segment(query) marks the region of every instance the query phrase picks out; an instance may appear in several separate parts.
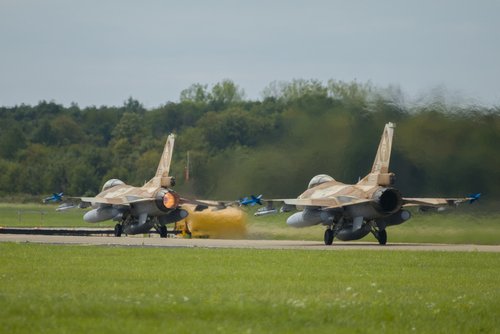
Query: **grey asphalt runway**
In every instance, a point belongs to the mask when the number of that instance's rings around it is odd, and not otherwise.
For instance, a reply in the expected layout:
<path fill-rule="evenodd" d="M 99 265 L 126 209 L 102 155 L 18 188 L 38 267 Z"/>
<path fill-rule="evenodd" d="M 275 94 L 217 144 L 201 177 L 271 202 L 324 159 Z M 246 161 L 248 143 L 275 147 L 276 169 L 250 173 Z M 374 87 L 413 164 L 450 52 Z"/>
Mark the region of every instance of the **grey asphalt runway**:
<path fill-rule="evenodd" d="M 291 249 L 332 251 L 339 250 L 366 250 L 389 251 L 393 250 L 404 251 L 438 251 L 485 252 L 500 252 L 500 245 L 472 245 L 438 244 L 394 243 L 381 246 L 376 243 L 362 242 L 336 242 L 331 246 L 326 246 L 320 241 L 273 240 L 239 240 L 205 239 L 161 238 L 155 236 L 148 237 L 138 236 L 117 237 L 103 236 L 76 236 L 42 235 L 4 234 L 0 234 L 0 242 L 31 243 L 38 244 L 71 245 L 115 246 L 132 247 L 199 248 L 232 248 L 255 249 Z"/>

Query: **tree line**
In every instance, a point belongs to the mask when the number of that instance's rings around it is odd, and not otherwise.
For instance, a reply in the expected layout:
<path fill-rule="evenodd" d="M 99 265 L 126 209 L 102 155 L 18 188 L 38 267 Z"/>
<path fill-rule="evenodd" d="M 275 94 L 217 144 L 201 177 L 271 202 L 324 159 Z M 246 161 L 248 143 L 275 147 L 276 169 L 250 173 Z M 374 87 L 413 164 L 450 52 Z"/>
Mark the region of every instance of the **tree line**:
<path fill-rule="evenodd" d="M 148 109 L 131 97 L 120 106 L 80 107 L 76 104 L 66 107 L 55 102 L 42 101 L 33 106 L 24 104 L 12 107 L 0 107 L 0 196 L 19 194 L 41 195 L 62 191 L 69 195 L 95 195 L 107 179 L 118 178 L 130 184 L 141 185 L 154 174 L 165 140 L 170 132 L 177 135 L 171 172 L 177 179 L 176 189 L 185 194 L 207 198 L 233 199 L 243 195 L 263 193 L 265 197 L 294 197 L 300 193 L 314 175 L 325 173 L 345 183 L 355 182 L 370 170 L 384 124 L 390 121 L 396 123 L 391 164 L 391 170 L 397 174 L 397 186 L 407 196 L 460 196 L 473 192 L 483 192 L 491 198 L 500 198 L 497 189 L 500 182 L 500 107 L 453 105 L 438 97 L 429 98 L 427 102 L 411 105 L 405 104 L 401 92 L 394 88 L 381 89 L 369 83 L 305 80 L 273 83 L 266 87 L 260 100 L 245 100 L 244 91 L 232 81 L 225 80 L 212 86 L 194 84 L 181 92 L 179 101 Z M 190 159 L 188 180 L 184 179 L 188 151 Z"/>

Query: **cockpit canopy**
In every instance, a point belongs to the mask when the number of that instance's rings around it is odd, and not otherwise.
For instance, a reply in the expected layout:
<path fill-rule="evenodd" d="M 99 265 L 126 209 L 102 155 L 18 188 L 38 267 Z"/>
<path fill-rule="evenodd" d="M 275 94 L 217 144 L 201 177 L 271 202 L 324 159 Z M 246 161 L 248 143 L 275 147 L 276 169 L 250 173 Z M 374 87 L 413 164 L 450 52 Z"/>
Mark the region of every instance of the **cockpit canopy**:
<path fill-rule="evenodd" d="M 121 185 L 125 184 L 124 182 L 118 179 L 111 179 L 107 181 L 103 184 L 102 191 L 104 191 L 113 187 L 118 186 L 116 185 Z"/>
<path fill-rule="evenodd" d="M 326 182 L 333 181 L 335 180 L 330 176 L 325 174 L 319 174 L 321 175 L 317 175 L 311 179 L 310 183 L 309 181 L 308 189 L 312 188 Z"/>

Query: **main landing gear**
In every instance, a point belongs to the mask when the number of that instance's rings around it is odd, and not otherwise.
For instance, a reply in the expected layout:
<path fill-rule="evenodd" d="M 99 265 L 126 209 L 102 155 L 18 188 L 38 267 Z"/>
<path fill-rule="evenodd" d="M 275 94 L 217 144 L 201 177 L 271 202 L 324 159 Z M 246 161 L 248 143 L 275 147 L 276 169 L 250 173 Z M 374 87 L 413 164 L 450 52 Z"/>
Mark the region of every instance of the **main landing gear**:
<path fill-rule="evenodd" d="M 387 231 L 384 229 L 380 230 L 373 232 L 373 233 L 375 237 L 378 241 L 380 245 L 385 245 L 387 242 Z"/>
<path fill-rule="evenodd" d="M 159 233 L 161 238 L 167 238 L 167 227 L 165 225 L 161 225 L 158 229 L 158 233 Z"/>
<path fill-rule="evenodd" d="M 340 239 L 345 241 L 348 240 L 355 240 L 359 239 L 363 237 L 370 232 L 375 236 L 380 245 L 385 245 L 387 242 L 387 233 L 385 228 L 383 229 L 378 228 L 371 224 L 371 230 L 369 231 L 365 229 L 366 232 L 360 235 L 355 235 L 354 236 L 352 232 L 351 235 L 347 235 L 347 239 L 345 234 L 341 235 Z M 333 241 L 339 230 L 340 230 L 338 226 L 333 227 L 328 225 L 324 233 L 324 241 L 325 245 L 332 245 Z"/>
<path fill-rule="evenodd" d="M 120 237 L 122 235 L 123 229 L 121 224 L 116 224 L 114 228 L 114 234 L 116 237 Z"/>
<path fill-rule="evenodd" d="M 330 227 L 329 227 L 325 230 L 324 237 L 324 241 L 325 245 L 332 245 L 334 237 L 334 232 L 332 228 Z"/>
<path fill-rule="evenodd" d="M 387 232 L 385 228 L 387 226 L 384 224 L 378 224 L 374 221 L 373 220 L 369 222 L 371 228 L 370 232 L 372 233 L 379 243 L 381 245 L 386 245 L 387 241 Z"/>
<path fill-rule="evenodd" d="M 161 238 L 166 238 L 168 233 L 167 228 L 165 225 L 161 225 L 159 226 L 155 226 L 155 228 L 159 234 Z M 121 237 L 121 236 L 123 233 L 123 225 L 119 223 L 117 223 L 114 227 L 114 236 L 117 237 Z"/>

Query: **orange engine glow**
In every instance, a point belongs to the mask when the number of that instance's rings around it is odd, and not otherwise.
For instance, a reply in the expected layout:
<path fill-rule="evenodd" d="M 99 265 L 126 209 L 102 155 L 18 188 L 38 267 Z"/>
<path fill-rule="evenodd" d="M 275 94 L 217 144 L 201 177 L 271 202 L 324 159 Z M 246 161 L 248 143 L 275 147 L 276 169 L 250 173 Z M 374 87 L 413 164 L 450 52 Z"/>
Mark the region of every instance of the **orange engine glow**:
<path fill-rule="evenodd" d="M 168 209 L 173 209 L 177 207 L 179 203 L 179 198 L 177 194 L 176 193 L 168 192 L 163 196 L 163 205 Z"/>

